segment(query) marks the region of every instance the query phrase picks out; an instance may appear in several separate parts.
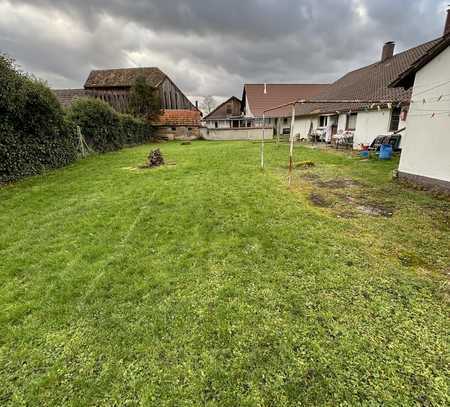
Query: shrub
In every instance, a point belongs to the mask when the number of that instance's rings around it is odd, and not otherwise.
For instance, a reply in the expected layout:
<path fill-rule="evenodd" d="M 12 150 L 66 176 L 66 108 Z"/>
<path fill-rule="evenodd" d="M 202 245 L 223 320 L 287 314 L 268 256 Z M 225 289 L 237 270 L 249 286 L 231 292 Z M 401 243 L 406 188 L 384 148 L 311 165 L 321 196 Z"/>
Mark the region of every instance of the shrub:
<path fill-rule="evenodd" d="M 67 112 L 67 118 L 73 127 L 79 126 L 86 142 L 94 151 L 102 153 L 117 150 L 125 146 L 132 145 L 141 144 L 150 140 L 152 136 L 152 129 L 149 124 L 132 116 L 119 114 L 107 103 L 101 100 L 92 98 L 81 98 L 74 102 Z"/>
<path fill-rule="evenodd" d="M 149 124 L 142 120 L 136 118 L 128 114 L 119 115 L 121 124 L 122 134 L 122 138 L 125 145 L 129 146 L 142 144 L 147 142 L 151 140 L 153 136 L 153 128 Z"/>
<path fill-rule="evenodd" d="M 66 124 L 63 111 L 57 99 L 50 89 L 43 83 L 31 78 L 19 71 L 12 60 L 0 54 L 0 182 L 8 182 L 19 179 L 24 176 L 38 174 L 46 169 L 62 167 L 76 160 L 76 139 Z"/>

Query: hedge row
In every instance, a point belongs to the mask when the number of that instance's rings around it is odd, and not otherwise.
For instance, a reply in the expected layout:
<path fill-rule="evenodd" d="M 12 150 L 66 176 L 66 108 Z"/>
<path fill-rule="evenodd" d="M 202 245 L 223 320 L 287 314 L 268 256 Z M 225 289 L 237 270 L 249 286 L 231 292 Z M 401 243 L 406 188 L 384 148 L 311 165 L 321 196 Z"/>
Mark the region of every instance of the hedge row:
<path fill-rule="evenodd" d="M 18 72 L 11 60 L 0 55 L 0 183 L 12 181 L 26 176 L 41 173 L 44 169 L 61 167 L 70 163 L 76 159 L 76 151 L 74 134 L 70 132 L 65 120 L 64 113 L 57 99 L 47 86 Z"/>
<path fill-rule="evenodd" d="M 72 105 L 67 112 L 67 119 L 73 128 L 80 127 L 83 136 L 86 142 L 94 151 L 102 153 L 117 150 L 127 146 L 142 144 L 151 140 L 152 136 L 152 127 L 145 122 L 130 115 L 119 114 L 107 103 L 98 99 L 86 98 L 76 100 Z"/>
<path fill-rule="evenodd" d="M 125 146 L 141 144 L 152 139 L 152 128 L 145 122 L 132 116 L 119 114 L 105 102 L 94 99 L 79 99 L 65 113 L 53 92 L 46 85 L 19 72 L 11 60 L 0 55 L 0 183 L 10 182 L 27 176 L 41 173 L 45 170 L 65 166 L 75 161 L 79 154 L 79 137 L 76 129 L 78 125 L 86 142 L 93 151 L 101 153 L 120 149 Z"/>

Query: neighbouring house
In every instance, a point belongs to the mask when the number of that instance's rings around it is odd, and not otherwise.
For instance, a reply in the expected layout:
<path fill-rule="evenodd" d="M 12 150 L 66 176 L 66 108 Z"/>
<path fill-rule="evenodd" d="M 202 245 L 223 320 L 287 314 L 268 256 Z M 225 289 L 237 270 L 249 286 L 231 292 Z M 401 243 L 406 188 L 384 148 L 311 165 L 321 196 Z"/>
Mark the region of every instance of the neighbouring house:
<path fill-rule="evenodd" d="M 165 109 L 154 124 L 157 130 L 156 135 L 157 137 L 169 140 L 189 140 L 198 138 L 204 135 L 204 129 L 201 123 L 201 114 L 199 110 L 179 109 Z"/>
<path fill-rule="evenodd" d="M 402 143 L 408 136 L 407 132 L 403 130 L 407 125 L 406 121 L 411 99 L 411 89 L 393 88 L 389 86 L 396 78 L 411 67 L 442 40 L 439 38 L 394 55 L 395 42 L 389 42 L 384 45 L 380 60 L 368 66 L 358 69 L 347 74 L 332 84 L 323 92 L 312 99 L 328 102 L 297 105 L 294 132 L 297 137 L 304 138 L 321 131 L 326 131 L 333 139 L 345 136 L 353 140 L 353 147 L 357 148 L 362 145 L 370 145 L 378 135 L 390 135 L 400 131 L 402 135 Z M 338 103 L 339 100 L 351 101 L 360 100 L 365 103 Z M 377 103 L 384 100 L 386 103 Z"/>
<path fill-rule="evenodd" d="M 134 68 L 95 70 L 90 73 L 84 85 L 84 89 L 63 89 L 54 91 L 63 106 L 68 107 L 76 99 L 82 97 L 92 97 L 104 100 L 120 112 L 126 112 L 128 107 L 128 96 L 132 86 L 138 77 L 144 77 L 149 85 L 153 86 L 158 91 L 162 109 L 171 109 L 198 110 L 167 75 L 158 68 L 152 67 L 148 68 Z"/>
<path fill-rule="evenodd" d="M 221 104 L 211 112 L 202 119 L 208 129 L 226 129 L 244 127 L 247 125 L 243 122 L 243 118 L 241 114 L 241 101 L 237 97 L 233 96 Z"/>
<path fill-rule="evenodd" d="M 438 187 L 450 193 L 450 9 L 447 15 L 444 37 L 431 48 L 406 71 L 399 76 L 391 85 L 408 90 L 412 89 L 412 99 L 406 124 L 408 129 L 408 135 L 403 144 L 399 168 L 399 177 L 421 184 Z"/>
<path fill-rule="evenodd" d="M 252 122 L 252 127 L 261 127 L 263 124 L 263 114 L 265 118 L 264 124 L 274 130 L 271 135 L 284 134 L 289 134 L 290 130 L 290 119 L 292 110 L 288 107 L 264 113 L 267 110 L 300 99 L 307 99 L 316 96 L 328 88 L 329 84 L 245 84 L 243 89 L 242 106 L 242 114 L 247 120 Z"/>

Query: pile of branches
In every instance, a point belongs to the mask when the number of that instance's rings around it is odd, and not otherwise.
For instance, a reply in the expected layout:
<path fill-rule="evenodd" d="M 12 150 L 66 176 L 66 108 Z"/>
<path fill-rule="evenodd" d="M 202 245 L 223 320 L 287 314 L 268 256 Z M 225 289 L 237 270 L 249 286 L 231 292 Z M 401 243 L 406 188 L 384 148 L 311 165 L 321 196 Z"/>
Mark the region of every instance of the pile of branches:
<path fill-rule="evenodd" d="M 158 149 L 152 150 L 149 155 L 148 158 L 148 162 L 146 163 L 146 167 L 148 168 L 152 168 L 161 166 L 165 164 L 164 158 L 159 148 Z"/>

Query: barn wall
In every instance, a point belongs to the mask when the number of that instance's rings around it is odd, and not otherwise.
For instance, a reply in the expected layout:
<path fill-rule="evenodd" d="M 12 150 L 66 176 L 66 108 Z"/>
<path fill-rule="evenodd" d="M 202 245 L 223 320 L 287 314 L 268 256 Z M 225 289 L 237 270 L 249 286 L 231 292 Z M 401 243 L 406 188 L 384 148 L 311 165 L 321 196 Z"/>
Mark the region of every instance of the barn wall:
<path fill-rule="evenodd" d="M 184 94 L 167 78 L 161 83 L 159 89 L 160 93 L 161 107 L 164 109 L 185 109 L 189 110 L 194 109 L 194 106 Z"/>
<path fill-rule="evenodd" d="M 188 127 L 184 126 L 170 127 L 159 127 L 156 131 L 155 135 L 157 137 L 169 140 L 190 140 L 200 138 L 201 134 L 201 128 L 197 127 Z"/>

